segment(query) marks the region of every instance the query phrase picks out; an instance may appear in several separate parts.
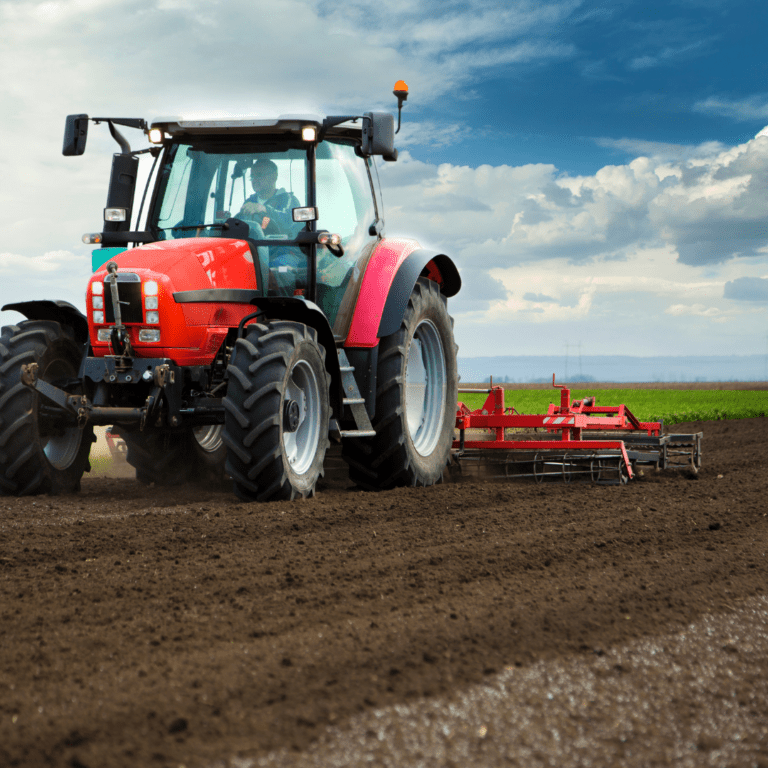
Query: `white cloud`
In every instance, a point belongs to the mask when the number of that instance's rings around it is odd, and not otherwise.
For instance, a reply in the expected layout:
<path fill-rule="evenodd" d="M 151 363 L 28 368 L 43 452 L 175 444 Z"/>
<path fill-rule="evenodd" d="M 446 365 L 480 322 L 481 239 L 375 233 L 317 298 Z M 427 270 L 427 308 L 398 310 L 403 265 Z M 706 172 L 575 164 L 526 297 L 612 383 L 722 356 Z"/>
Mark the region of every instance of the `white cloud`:
<path fill-rule="evenodd" d="M 768 197 L 768 137 L 762 136 L 736 147 L 707 144 L 677 161 L 668 156 L 638 157 L 627 164 L 606 166 L 590 177 L 559 174 L 554 166 L 545 164 L 472 168 L 445 164 L 433 167 L 404 155 L 402 163 L 381 166 L 389 222 L 399 232 L 418 231 L 430 241 L 450 242 L 461 262 L 481 262 L 486 269 L 562 257 L 575 264 L 597 258 L 624 258 L 627 252 L 642 246 L 671 246 L 681 262 L 692 265 L 721 264 L 738 256 L 761 257 L 768 240 L 765 224 L 765 201 Z"/>
<path fill-rule="evenodd" d="M 761 94 L 737 100 L 724 97 L 710 97 L 695 104 L 694 109 L 699 112 L 716 114 L 732 118 L 740 121 L 761 120 L 768 120 L 768 96 Z"/>

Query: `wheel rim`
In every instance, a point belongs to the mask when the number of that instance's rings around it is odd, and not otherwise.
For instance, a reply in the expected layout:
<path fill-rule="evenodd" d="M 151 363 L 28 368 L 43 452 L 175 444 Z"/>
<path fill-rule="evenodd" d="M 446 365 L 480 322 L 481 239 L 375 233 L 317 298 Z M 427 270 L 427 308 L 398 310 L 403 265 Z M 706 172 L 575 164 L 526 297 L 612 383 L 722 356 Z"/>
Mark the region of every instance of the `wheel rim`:
<path fill-rule="evenodd" d="M 292 471 L 298 475 L 304 474 L 313 464 L 320 440 L 321 404 L 320 388 L 315 372 L 307 361 L 300 360 L 291 368 L 283 395 L 284 403 L 294 399 L 299 408 L 299 422 L 296 431 L 283 430 L 283 444 L 286 457 Z"/>
<path fill-rule="evenodd" d="M 215 453 L 222 445 L 223 441 L 222 437 L 223 429 L 223 425 L 207 425 L 198 427 L 193 430 L 194 437 L 201 449 L 207 453 Z"/>
<path fill-rule="evenodd" d="M 62 429 L 56 429 L 46 426 L 45 419 L 39 421 L 40 437 L 44 453 L 49 463 L 58 470 L 65 470 L 70 467 L 75 460 L 79 452 L 83 434 L 79 427 L 75 426 Z M 50 384 L 58 379 L 71 377 L 75 374 L 71 367 L 65 360 L 54 360 L 47 366 L 41 378 Z"/>
<path fill-rule="evenodd" d="M 439 441 L 444 419 L 444 405 L 447 383 L 446 368 L 442 340 L 436 327 L 430 320 L 423 320 L 416 328 L 409 346 L 406 364 L 405 407 L 408 430 L 415 449 L 421 456 L 428 456 L 432 453 Z"/>

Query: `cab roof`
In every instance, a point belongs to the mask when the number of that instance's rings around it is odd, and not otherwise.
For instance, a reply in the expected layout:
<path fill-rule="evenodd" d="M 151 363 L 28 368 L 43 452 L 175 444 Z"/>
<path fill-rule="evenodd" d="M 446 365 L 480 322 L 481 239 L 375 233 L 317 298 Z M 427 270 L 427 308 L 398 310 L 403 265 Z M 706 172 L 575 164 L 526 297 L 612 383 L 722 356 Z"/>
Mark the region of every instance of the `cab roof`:
<path fill-rule="evenodd" d="M 301 134 L 302 128 L 309 126 L 321 127 L 326 118 L 322 115 L 314 114 L 286 114 L 273 118 L 255 117 L 230 117 L 190 118 L 179 116 L 169 116 L 159 117 L 151 121 L 150 127 L 162 129 L 165 133 L 173 137 L 185 135 L 208 135 L 215 136 L 239 134 L 243 135 L 266 134 Z M 345 136 L 360 138 L 362 129 L 361 121 L 354 123 L 348 121 L 332 127 L 327 130 L 328 135 Z"/>

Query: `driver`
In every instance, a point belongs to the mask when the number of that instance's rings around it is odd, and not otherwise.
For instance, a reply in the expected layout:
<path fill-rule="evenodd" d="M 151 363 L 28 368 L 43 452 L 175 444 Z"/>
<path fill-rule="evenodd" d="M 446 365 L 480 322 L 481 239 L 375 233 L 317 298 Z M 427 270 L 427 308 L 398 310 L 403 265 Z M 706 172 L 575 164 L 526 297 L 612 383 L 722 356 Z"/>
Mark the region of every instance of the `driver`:
<path fill-rule="evenodd" d="M 250 180 L 254 193 L 246 200 L 236 218 L 257 223 L 265 232 L 271 223 L 271 230 L 277 229 L 278 233 L 292 238 L 295 229 L 300 228 L 292 219 L 292 209 L 300 206 L 298 199 L 283 188 L 277 189 L 278 166 L 271 160 L 260 157 L 250 169 Z"/>

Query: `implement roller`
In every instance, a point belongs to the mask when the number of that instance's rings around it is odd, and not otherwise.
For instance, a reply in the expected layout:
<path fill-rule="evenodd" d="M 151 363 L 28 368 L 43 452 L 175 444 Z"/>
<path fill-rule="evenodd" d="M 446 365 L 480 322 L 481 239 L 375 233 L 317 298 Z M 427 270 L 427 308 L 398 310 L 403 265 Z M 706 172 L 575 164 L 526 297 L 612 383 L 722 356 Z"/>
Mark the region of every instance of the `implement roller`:
<path fill-rule="evenodd" d="M 637 465 L 651 465 L 659 469 L 684 468 L 697 472 L 701 464 L 701 434 L 663 434 L 663 422 L 640 422 L 626 405 L 597 407 L 594 396 L 571 402 L 571 388 L 556 383 L 553 373 L 552 386 L 560 390 L 560 406 L 551 403 L 546 414 L 524 415 L 505 405 L 503 387 L 491 385 L 489 389 L 459 389 L 459 393 L 487 392 L 486 401 L 480 409 L 471 410 L 462 402 L 458 403 L 455 427 L 459 434 L 453 445 L 454 456 L 461 461 L 462 467 L 496 478 L 532 478 L 536 481 L 585 479 L 599 484 L 624 484 L 635 476 Z"/>

